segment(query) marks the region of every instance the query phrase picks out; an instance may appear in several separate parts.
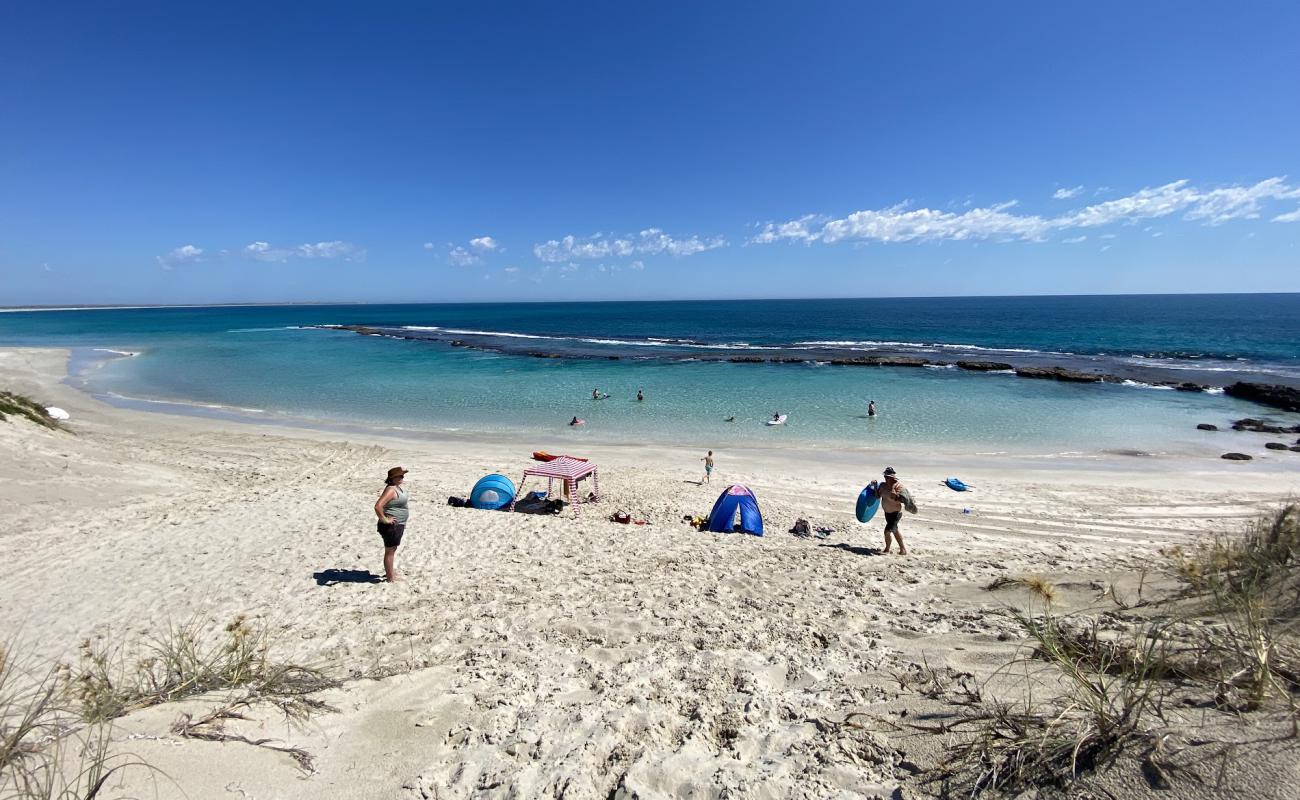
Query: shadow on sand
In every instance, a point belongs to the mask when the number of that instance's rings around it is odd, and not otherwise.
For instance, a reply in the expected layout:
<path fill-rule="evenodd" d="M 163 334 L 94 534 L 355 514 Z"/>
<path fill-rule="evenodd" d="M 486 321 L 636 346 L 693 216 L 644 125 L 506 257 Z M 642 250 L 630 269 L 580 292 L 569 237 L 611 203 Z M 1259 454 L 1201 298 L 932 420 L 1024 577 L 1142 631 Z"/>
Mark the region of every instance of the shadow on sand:
<path fill-rule="evenodd" d="M 826 543 L 817 545 L 821 547 L 845 550 L 856 555 L 867 556 L 879 556 L 884 555 L 883 551 L 878 548 L 853 545 L 842 543 L 830 544 Z"/>
<path fill-rule="evenodd" d="M 367 570 L 352 570 L 331 568 L 312 574 L 318 586 L 330 586 L 342 583 L 379 583 L 383 581 L 382 577 Z"/>

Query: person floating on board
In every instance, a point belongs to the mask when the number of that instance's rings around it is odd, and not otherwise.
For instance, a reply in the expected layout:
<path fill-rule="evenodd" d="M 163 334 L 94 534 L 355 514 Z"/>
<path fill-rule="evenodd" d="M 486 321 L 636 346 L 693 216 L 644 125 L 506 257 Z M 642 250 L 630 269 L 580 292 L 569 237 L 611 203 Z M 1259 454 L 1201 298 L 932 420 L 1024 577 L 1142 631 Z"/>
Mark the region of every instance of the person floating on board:
<path fill-rule="evenodd" d="M 402 484 L 408 471 L 400 467 L 393 467 L 388 471 L 384 489 L 373 508 L 378 518 L 377 529 L 383 541 L 384 547 L 383 563 L 386 581 L 393 582 L 405 580 L 395 569 L 395 554 L 401 543 L 409 517 L 407 493 Z"/>
<path fill-rule="evenodd" d="M 775 411 L 772 420 L 774 422 L 779 422 L 780 420 L 780 413 Z"/>
<path fill-rule="evenodd" d="M 584 421 L 575 416 L 574 416 L 568 425 L 572 426 L 576 426 L 584 424 Z"/>
<path fill-rule="evenodd" d="M 886 522 L 884 530 L 885 544 L 883 553 L 889 553 L 891 549 L 891 532 L 898 545 L 898 551 L 900 555 L 907 555 L 907 551 L 903 541 L 899 527 L 905 502 L 905 488 L 896 476 L 896 471 L 891 467 L 886 467 L 883 473 L 885 483 L 877 489 Z"/>
<path fill-rule="evenodd" d="M 705 477 L 702 483 L 709 483 L 714 466 L 713 451 L 710 450 L 703 459 L 705 468 Z"/>
<path fill-rule="evenodd" d="M 877 415 L 877 411 L 876 406 L 873 399 L 869 403 L 867 411 L 868 417 L 874 417 Z"/>
<path fill-rule="evenodd" d="M 639 388 L 636 398 L 638 402 L 643 401 L 644 399 L 643 391 Z"/>

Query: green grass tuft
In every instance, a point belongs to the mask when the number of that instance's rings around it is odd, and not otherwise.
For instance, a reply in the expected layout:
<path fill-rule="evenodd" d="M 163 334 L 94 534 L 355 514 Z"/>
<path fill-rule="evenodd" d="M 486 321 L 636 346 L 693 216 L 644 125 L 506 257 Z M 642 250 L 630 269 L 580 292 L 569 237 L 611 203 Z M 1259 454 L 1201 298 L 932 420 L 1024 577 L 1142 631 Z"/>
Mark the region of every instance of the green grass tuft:
<path fill-rule="evenodd" d="M 7 391 L 0 391 L 0 421 L 6 420 L 11 416 L 26 419 L 39 425 L 54 430 L 68 430 L 61 422 L 50 417 L 44 406 L 25 396 Z"/>

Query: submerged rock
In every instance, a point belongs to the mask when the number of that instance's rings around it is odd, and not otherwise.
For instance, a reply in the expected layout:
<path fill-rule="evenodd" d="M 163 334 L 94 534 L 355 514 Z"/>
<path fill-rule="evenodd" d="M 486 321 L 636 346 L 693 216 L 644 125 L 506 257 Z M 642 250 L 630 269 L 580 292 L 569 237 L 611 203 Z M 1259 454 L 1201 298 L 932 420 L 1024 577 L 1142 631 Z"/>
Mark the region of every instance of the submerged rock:
<path fill-rule="evenodd" d="M 1290 432 L 1294 429 L 1283 426 L 1268 423 L 1263 420 L 1252 418 L 1246 418 L 1235 421 L 1232 425 L 1233 429 L 1239 431 L 1246 431 L 1277 434 Z"/>
<path fill-rule="evenodd" d="M 1272 450 L 1288 450 L 1290 446 L 1284 443 L 1273 442 L 1269 442 L 1265 444 L 1265 448 Z"/>
<path fill-rule="evenodd" d="M 956 363 L 959 368 L 974 371 L 1006 371 L 1014 369 L 1013 365 L 1004 362 L 982 361 L 958 360 Z"/>
<path fill-rule="evenodd" d="M 1266 384 L 1250 382 L 1237 382 L 1225 388 L 1225 394 L 1289 411 L 1300 411 L 1300 389 L 1293 387 L 1276 384 Z"/>
<path fill-rule="evenodd" d="M 1022 367 L 1014 370 L 1018 377 L 1041 379 L 1052 379 L 1060 381 L 1093 383 L 1102 381 L 1105 376 L 1094 373 L 1086 373 L 1057 366 L 1049 368 L 1033 367 Z"/>
<path fill-rule="evenodd" d="M 1211 431 L 1217 431 L 1218 429 L 1216 425 L 1207 423 L 1201 423 L 1196 426 L 1198 430 Z"/>
<path fill-rule="evenodd" d="M 1248 461 L 1253 459 L 1253 457 L 1246 454 L 1234 452 L 1221 454 L 1221 458 L 1226 460 L 1243 461 Z"/>

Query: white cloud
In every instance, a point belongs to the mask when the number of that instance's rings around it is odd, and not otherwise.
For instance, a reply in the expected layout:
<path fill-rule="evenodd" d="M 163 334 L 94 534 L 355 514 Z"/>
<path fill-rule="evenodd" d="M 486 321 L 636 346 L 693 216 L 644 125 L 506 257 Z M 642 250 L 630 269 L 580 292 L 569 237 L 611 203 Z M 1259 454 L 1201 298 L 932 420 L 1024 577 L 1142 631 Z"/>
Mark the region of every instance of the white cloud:
<path fill-rule="evenodd" d="M 1080 185 L 1070 188 L 1059 188 L 1052 195 L 1053 199 L 1062 200 L 1070 199 L 1078 195 L 1083 191 L 1084 187 Z"/>
<path fill-rule="evenodd" d="M 179 265 L 196 262 L 201 259 L 204 250 L 191 244 L 187 244 L 176 248 L 164 255 L 156 257 L 157 262 L 165 269 L 169 270 Z"/>
<path fill-rule="evenodd" d="M 364 261 L 367 252 L 362 248 L 347 242 L 335 240 L 310 244 L 302 244 L 297 247 L 296 254 L 301 257 L 312 259 L 342 259 L 346 261 Z"/>
<path fill-rule="evenodd" d="M 467 266 L 479 263 L 483 260 L 485 254 L 502 250 L 498 242 L 490 236 L 472 238 L 467 245 L 459 245 L 448 243 L 448 261 L 455 266 Z M 426 244 L 426 249 L 432 249 L 430 244 Z"/>
<path fill-rule="evenodd" d="M 1272 222 L 1300 222 L 1300 208 L 1293 211 L 1279 215 L 1272 218 Z"/>
<path fill-rule="evenodd" d="M 314 243 L 306 243 L 293 247 L 278 247 L 264 241 L 254 241 L 243 248 L 242 253 L 245 257 L 265 262 L 283 263 L 292 258 L 319 259 L 339 259 L 359 262 L 365 260 L 366 250 L 354 244 L 337 240 Z"/>
<path fill-rule="evenodd" d="M 1086 241 L 1088 237 L 1084 235 L 1077 236 L 1068 238 L 1062 240 L 1062 243 L 1067 244 L 1077 244 Z"/>
<path fill-rule="evenodd" d="M 481 258 L 462 246 L 455 246 L 449 245 L 450 249 L 448 255 L 448 259 L 450 263 L 456 266 L 468 266 L 480 262 Z"/>
<path fill-rule="evenodd" d="M 1117 235 L 1113 233 L 1104 233 L 1100 234 L 1098 238 L 1108 240 L 1117 238 Z"/>
<path fill-rule="evenodd" d="M 1044 241 L 1051 232 L 1092 228 L 1164 217 L 1182 212 L 1183 219 L 1211 226 L 1238 219 L 1258 218 L 1264 202 L 1300 198 L 1300 188 L 1287 185 L 1284 178 L 1275 177 L 1250 185 L 1237 185 L 1201 191 L 1186 180 L 1145 188 L 1127 196 L 1090 205 L 1053 217 L 1014 213 L 1015 201 L 956 213 L 928 208 L 910 209 L 907 202 L 876 210 L 859 211 L 837 220 L 808 215 L 785 222 L 765 224 L 748 243 L 767 244 L 781 241 L 834 243 L 844 241 L 895 243 L 921 241 Z M 1291 221 L 1291 215 L 1284 215 L 1282 221 Z"/>
<path fill-rule="evenodd" d="M 518 267 L 514 266 L 508 266 L 503 269 L 504 272 L 514 274 L 520 271 Z"/>
<path fill-rule="evenodd" d="M 432 242 L 425 242 L 423 245 L 423 249 L 428 250 L 433 250 L 435 246 Z"/>
<path fill-rule="evenodd" d="M 683 257 L 726 246 L 727 242 L 723 237 L 702 238 L 696 235 L 682 239 L 675 238 L 660 229 L 650 228 L 633 235 L 607 237 L 600 233 L 590 237 L 580 238 L 570 235 L 534 245 L 533 252 L 538 259 L 552 263 L 564 262 L 574 259 L 598 259 L 661 254 Z"/>

